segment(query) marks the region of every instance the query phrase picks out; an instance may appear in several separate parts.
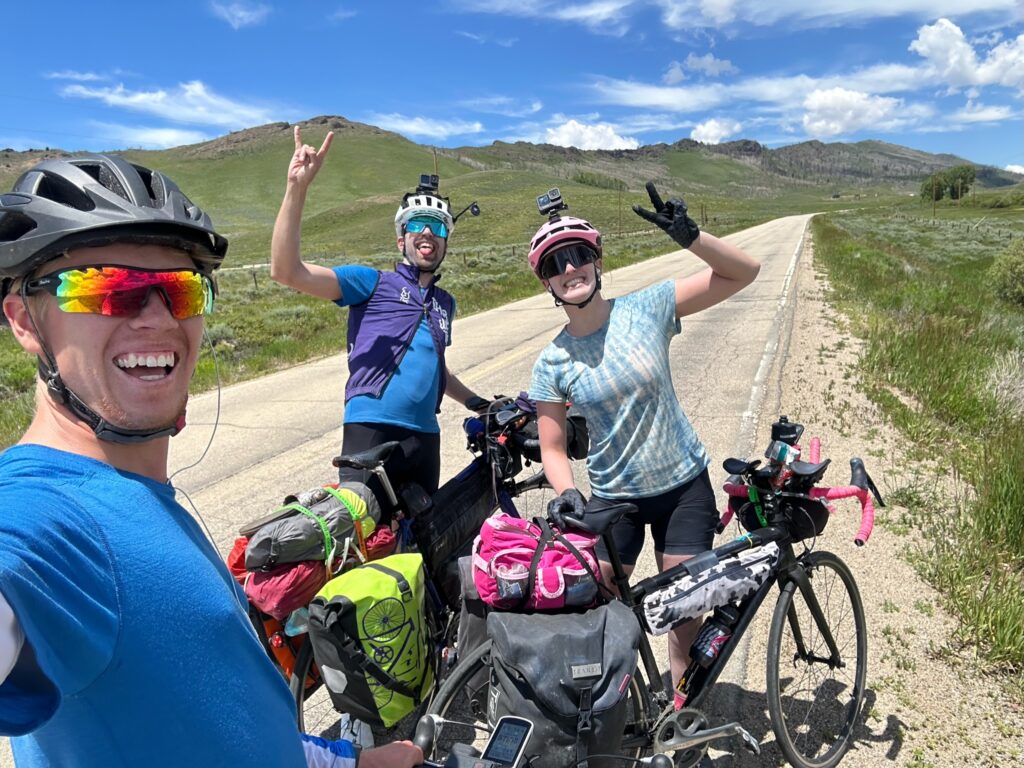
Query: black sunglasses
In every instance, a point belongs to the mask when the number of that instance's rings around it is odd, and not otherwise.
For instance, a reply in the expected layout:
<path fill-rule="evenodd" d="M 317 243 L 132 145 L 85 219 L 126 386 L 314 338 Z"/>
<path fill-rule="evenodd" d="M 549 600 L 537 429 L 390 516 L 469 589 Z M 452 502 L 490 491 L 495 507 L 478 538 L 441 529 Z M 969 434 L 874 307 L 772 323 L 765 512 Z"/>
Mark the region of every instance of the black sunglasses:
<path fill-rule="evenodd" d="M 543 279 L 548 279 L 564 273 L 568 265 L 572 265 L 574 269 L 578 269 L 597 260 L 598 256 L 597 252 L 588 246 L 580 244 L 571 244 L 545 255 L 539 267 L 538 275 Z"/>

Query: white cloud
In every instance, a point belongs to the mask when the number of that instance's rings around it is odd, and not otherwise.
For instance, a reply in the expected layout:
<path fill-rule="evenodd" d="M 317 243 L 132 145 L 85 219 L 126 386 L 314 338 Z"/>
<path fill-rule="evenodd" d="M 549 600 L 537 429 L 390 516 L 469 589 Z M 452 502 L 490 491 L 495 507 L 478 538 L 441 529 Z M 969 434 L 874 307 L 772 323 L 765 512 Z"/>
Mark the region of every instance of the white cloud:
<path fill-rule="evenodd" d="M 53 79 L 68 80 L 80 82 L 85 82 L 100 81 L 108 79 L 107 75 L 102 75 L 91 72 L 81 72 L 70 70 L 65 70 L 46 73 L 43 76 L 48 79 Z"/>
<path fill-rule="evenodd" d="M 671 86 L 676 85 L 686 79 L 686 76 L 682 64 L 677 61 L 672 61 L 661 80 L 667 85 Z"/>
<path fill-rule="evenodd" d="M 732 119 L 716 119 L 712 118 L 697 125 L 690 134 L 690 138 L 706 144 L 718 144 L 724 139 L 737 134 L 742 128 L 742 124 Z"/>
<path fill-rule="evenodd" d="M 481 133 L 484 129 L 483 124 L 477 121 L 472 122 L 459 120 L 443 121 L 420 117 L 410 117 L 396 113 L 382 114 L 372 112 L 368 118 L 368 122 L 384 129 L 408 136 L 420 136 L 440 140 L 444 140 L 452 136 L 456 136 Z"/>
<path fill-rule="evenodd" d="M 341 6 L 327 16 L 329 22 L 340 22 L 357 15 L 357 11 Z"/>
<path fill-rule="evenodd" d="M 729 60 L 719 59 L 709 52 L 701 57 L 691 53 L 687 57 L 683 65 L 689 70 L 702 72 L 710 77 L 717 77 L 723 74 L 732 74 L 739 71 Z"/>
<path fill-rule="evenodd" d="M 255 5 L 239 2 L 235 2 L 228 4 L 217 2 L 211 2 L 211 8 L 215 15 L 228 23 L 233 29 L 237 30 L 243 27 L 262 23 L 271 12 L 271 7 L 263 4 Z"/>
<path fill-rule="evenodd" d="M 1007 119 L 1013 116 L 1013 110 L 1006 106 L 986 106 L 969 100 L 966 105 L 951 115 L 950 119 L 957 123 L 972 123 L 995 122 Z"/>
<path fill-rule="evenodd" d="M 543 0 L 493 0 L 482 4 L 474 0 L 463 0 L 454 3 L 467 12 L 555 20 L 583 25 L 595 33 L 619 36 L 624 35 L 629 29 L 628 12 L 632 6 L 642 6 L 637 0 L 593 0 L 559 5 Z"/>
<path fill-rule="evenodd" d="M 768 27 L 782 21 L 806 24 L 837 26 L 859 20 L 908 16 L 929 19 L 945 16 L 962 17 L 972 13 L 1001 13 L 1012 19 L 1019 10 L 1019 0 L 971 0 L 970 4 L 961 0 L 825 0 L 821 2 L 809 2 L 805 0 L 682 0 L 658 0 L 665 26 L 674 30 L 708 27 L 722 29 L 739 22 Z"/>
<path fill-rule="evenodd" d="M 937 82 L 956 88 L 997 84 L 1024 90 L 1024 33 L 1013 39 L 1001 42 L 989 50 L 983 61 L 979 61 L 978 54 L 957 25 L 945 18 L 941 18 L 933 24 L 921 27 L 918 31 L 918 36 L 908 48 L 925 58 L 927 69 Z"/>
<path fill-rule="evenodd" d="M 918 31 L 918 37 L 910 44 L 909 49 L 921 55 L 942 81 L 952 86 L 963 86 L 976 84 L 978 63 L 974 49 L 966 40 L 960 28 L 947 19 L 941 18 L 933 25 L 921 27 Z"/>
<path fill-rule="evenodd" d="M 509 117 L 524 117 L 539 112 L 543 107 L 543 103 L 539 100 L 516 99 L 508 96 L 492 96 L 461 101 L 459 105 L 476 111 L 501 115 Z"/>
<path fill-rule="evenodd" d="M 621 136 L 616 132 L 615 127 L 607 123 L 583 124 L 574 119 L 570 119 L 561 125 L 547 129 L 545 135 L 545 142 L 560 146 L 571 146 L 582 150 L 605 149 L 636 149 L 640 144 L 635 138 Z"/>
<path fill-rule="evenodd" d="M 1005 170 L 1014 173 L 1024 175 L 1024 165 L 1009 164 L 1005 166 Z"/>
<path fill-rule="evenodd" d="M 700 72 L 709 77 L 715 78 L 723 74 L 732 74 L 739 71 L 729 60 L 719 59 L 710 53 L 700 56 L 690 53 L 684 62 L 672 61 L 662 78 L 664 84 L 671 86 L 676 85 L 686 79 L 686 71 Z"/>
<path fill-rule="evenodd" d="M 897 99 L 872 95 L 840 88 L 813 91 L 804 101 L 803 105 L 806 111 L 803 120 L 803 125 L 808 134 L 817 137 L 826 137 L 854 132 L 867 127 L 878 128 L 880 124 L 890 122 L 903 103 Z"/>
<path fill-rule="evenodd" d="M 118 149 L 132 148 L 155 149 L 162 149 L 206 141 L 213 137 L 197 131 L 168 128 L 160 128 L 122 125 L 95 121 L 90 121 L 104 139 L 115 143 Z"/>
<path fill-rule="evenodd" d="M 638 133 L 680 131 L 693 127 L 693 121 L 681 120 L 674 115 L 658 114 L 651 114 L 633 114 L 616 121 L 616 132 L 630 135 Z"/>
<path fill-rule="evenodd" d="M 99 100 L 106 105 L 157 116 L 174 122 L 216 126 L 235 129 L 272 122 L 274 115 L 267 109 L 234 101 L 215 93 L 199 80 L 180 84 L 172 91 L 161 89 L 153 91 L 130 91 L 120 84 L 115 87 L 93 88 L 81 85 L 66 86 L 61 92 L 63 96 Z"/>
<path fill-rule="evenodd" d="M 472 32 L 456 30 L 454 33 L 482 45 L 493 42 L 496 45 L 508 48 L 514 46 L 518 41 L 518 37 L 504 38 L 491 38 L 482 34 Z"/>

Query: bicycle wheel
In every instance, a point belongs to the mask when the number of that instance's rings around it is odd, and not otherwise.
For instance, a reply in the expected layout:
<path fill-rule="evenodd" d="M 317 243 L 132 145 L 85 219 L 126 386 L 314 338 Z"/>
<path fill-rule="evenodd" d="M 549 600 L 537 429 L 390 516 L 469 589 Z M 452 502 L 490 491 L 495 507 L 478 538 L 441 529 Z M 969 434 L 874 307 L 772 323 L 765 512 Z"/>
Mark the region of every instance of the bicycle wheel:
<path fill-rule="evenodd" d="M 307 698 L 320 687 L 320 680 L 311 686 L 307 684 L 307 678 L 312 668 L 314 660 L 312 649 L 312 643 L 307 635 L 306 640 L 300 647 L 295 659 L 295 663 L 289 682 L 289 687 L 296 705 L 296 715 L 299 731 L 305 733 L 305 722 L 304 711 Z"/>
<path fill-rule="evenodd" d="M 847 749 L 864 700 L 867 656 L 867 630 L 861 597 L 850 569 L 833 553 L 815 551 L 802 560 L 810 580 L 811 596 L 803 594 L 795 581 L 789 580 L 784 584 L 774 612 L 767 647 L 767 695 L 770 720 L 781 751 L 795 768 L 831 768 L 839 763 Z M 818 601 L 824 620 L 824 627 L 816 621 L 808 604 L 809 599 Z M 839 657 L 833 660 L 822 630 L 832 633 Z"/>
<path fill-rule="evenodd" d="M 435 714 L 448 721 L 438 728 L 432 754 L 444 760 L 455 743 L 470 744 L 481 750 L 487 740 L 489 729 L 486 716 L 487 697 L 490 679 L 490 658 L 491 644 L 489 639 L 461 658 L 456 666 L 450 671 L 427 708 L 427 714 Z"/>

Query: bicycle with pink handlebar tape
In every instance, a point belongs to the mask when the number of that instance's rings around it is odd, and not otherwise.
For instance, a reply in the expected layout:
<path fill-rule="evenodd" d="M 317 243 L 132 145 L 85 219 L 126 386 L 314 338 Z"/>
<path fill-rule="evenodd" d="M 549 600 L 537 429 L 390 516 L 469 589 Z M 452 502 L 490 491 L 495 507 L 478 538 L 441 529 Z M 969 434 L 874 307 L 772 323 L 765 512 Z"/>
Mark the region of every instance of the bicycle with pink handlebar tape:
<path fill-rule="evenodd" d="M 799 461 L 802 426 L 783 417 L 772 425 L 772 441 L 766 453 L 768 464 L 732 458 L 724 461 L 730 504 L 720 523 L 721 531 L 735 515 L 747 530 L 741 536 L 656 575 L 630 585 L 609 529 L 634 506 L 626 504 L 586 513 L 582 520 L 564 519 L 564 523 L 601 536 L 607 548 L 617 594 L 634 611 L 646 633 L 640 635 L 638 667 L 630 683 L 628 712 L 620 748 L 623 755 L 668 754 L 677 768 L 698 765 L 712 742 L 739 737 L 744 747 L 759 755 L 760 744 L 738 721 L 712 726 L 701 709 L 742 636 L 770 593 L 777 593 L 767 646 L 767 704 L 773 731 L 784 757 L 796 768 L 834 768 L 848 749 L 864 702 L 866 676 L 867 626 L 859 591 L 849 567 L 834 554 L 812 549 L 832 513 L 826 502 L 842 498 L 858 498 L 863 513 L 855 541 L 860 546 L 870 537 L 874 516 L 873 498 L 883 504 L 860 459 L 853 459 L 850 485 L 831 488 L 817 486 L 831 462 L 819 461 L 820 443 L 812 440 L 807 462 Z M 486 642 L 469 655 L 450 674 L 427 711 L 445 717 L 450 710 L 470 712 L 468 727 L 483 719 L 474 702 L 487 702 L 491 645 Z M 690 650 L 692 660 L 673 691 L 663 683 L 647 634 L 664 634 L 684 621 L 699 618 L 713 609 Z"/>

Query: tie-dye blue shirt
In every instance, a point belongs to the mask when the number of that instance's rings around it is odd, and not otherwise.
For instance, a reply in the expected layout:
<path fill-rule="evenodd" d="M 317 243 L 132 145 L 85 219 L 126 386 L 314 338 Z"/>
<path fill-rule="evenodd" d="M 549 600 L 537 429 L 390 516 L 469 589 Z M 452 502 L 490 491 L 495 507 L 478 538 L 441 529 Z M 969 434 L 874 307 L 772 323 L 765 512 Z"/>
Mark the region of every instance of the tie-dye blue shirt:
<path fill-rule="evenodd" d="M 671 378 L 668 348 L 673 337 L 681 331 L 675 312 L 675 282 L 666 281 L 613 300 L 608 321 L 595 333 L 581 337 L 571 336 L 565 329 L 544 349 L 534 366 L 529 396 L 541 402 L 571 402 L 587 420 L 591 442 L 587 464 L 592 493 L 604 498 L 617 499 L 653 496 L 683 484 L 698 475 L 710 463 L 706 453 L 676 397 Z"/>

